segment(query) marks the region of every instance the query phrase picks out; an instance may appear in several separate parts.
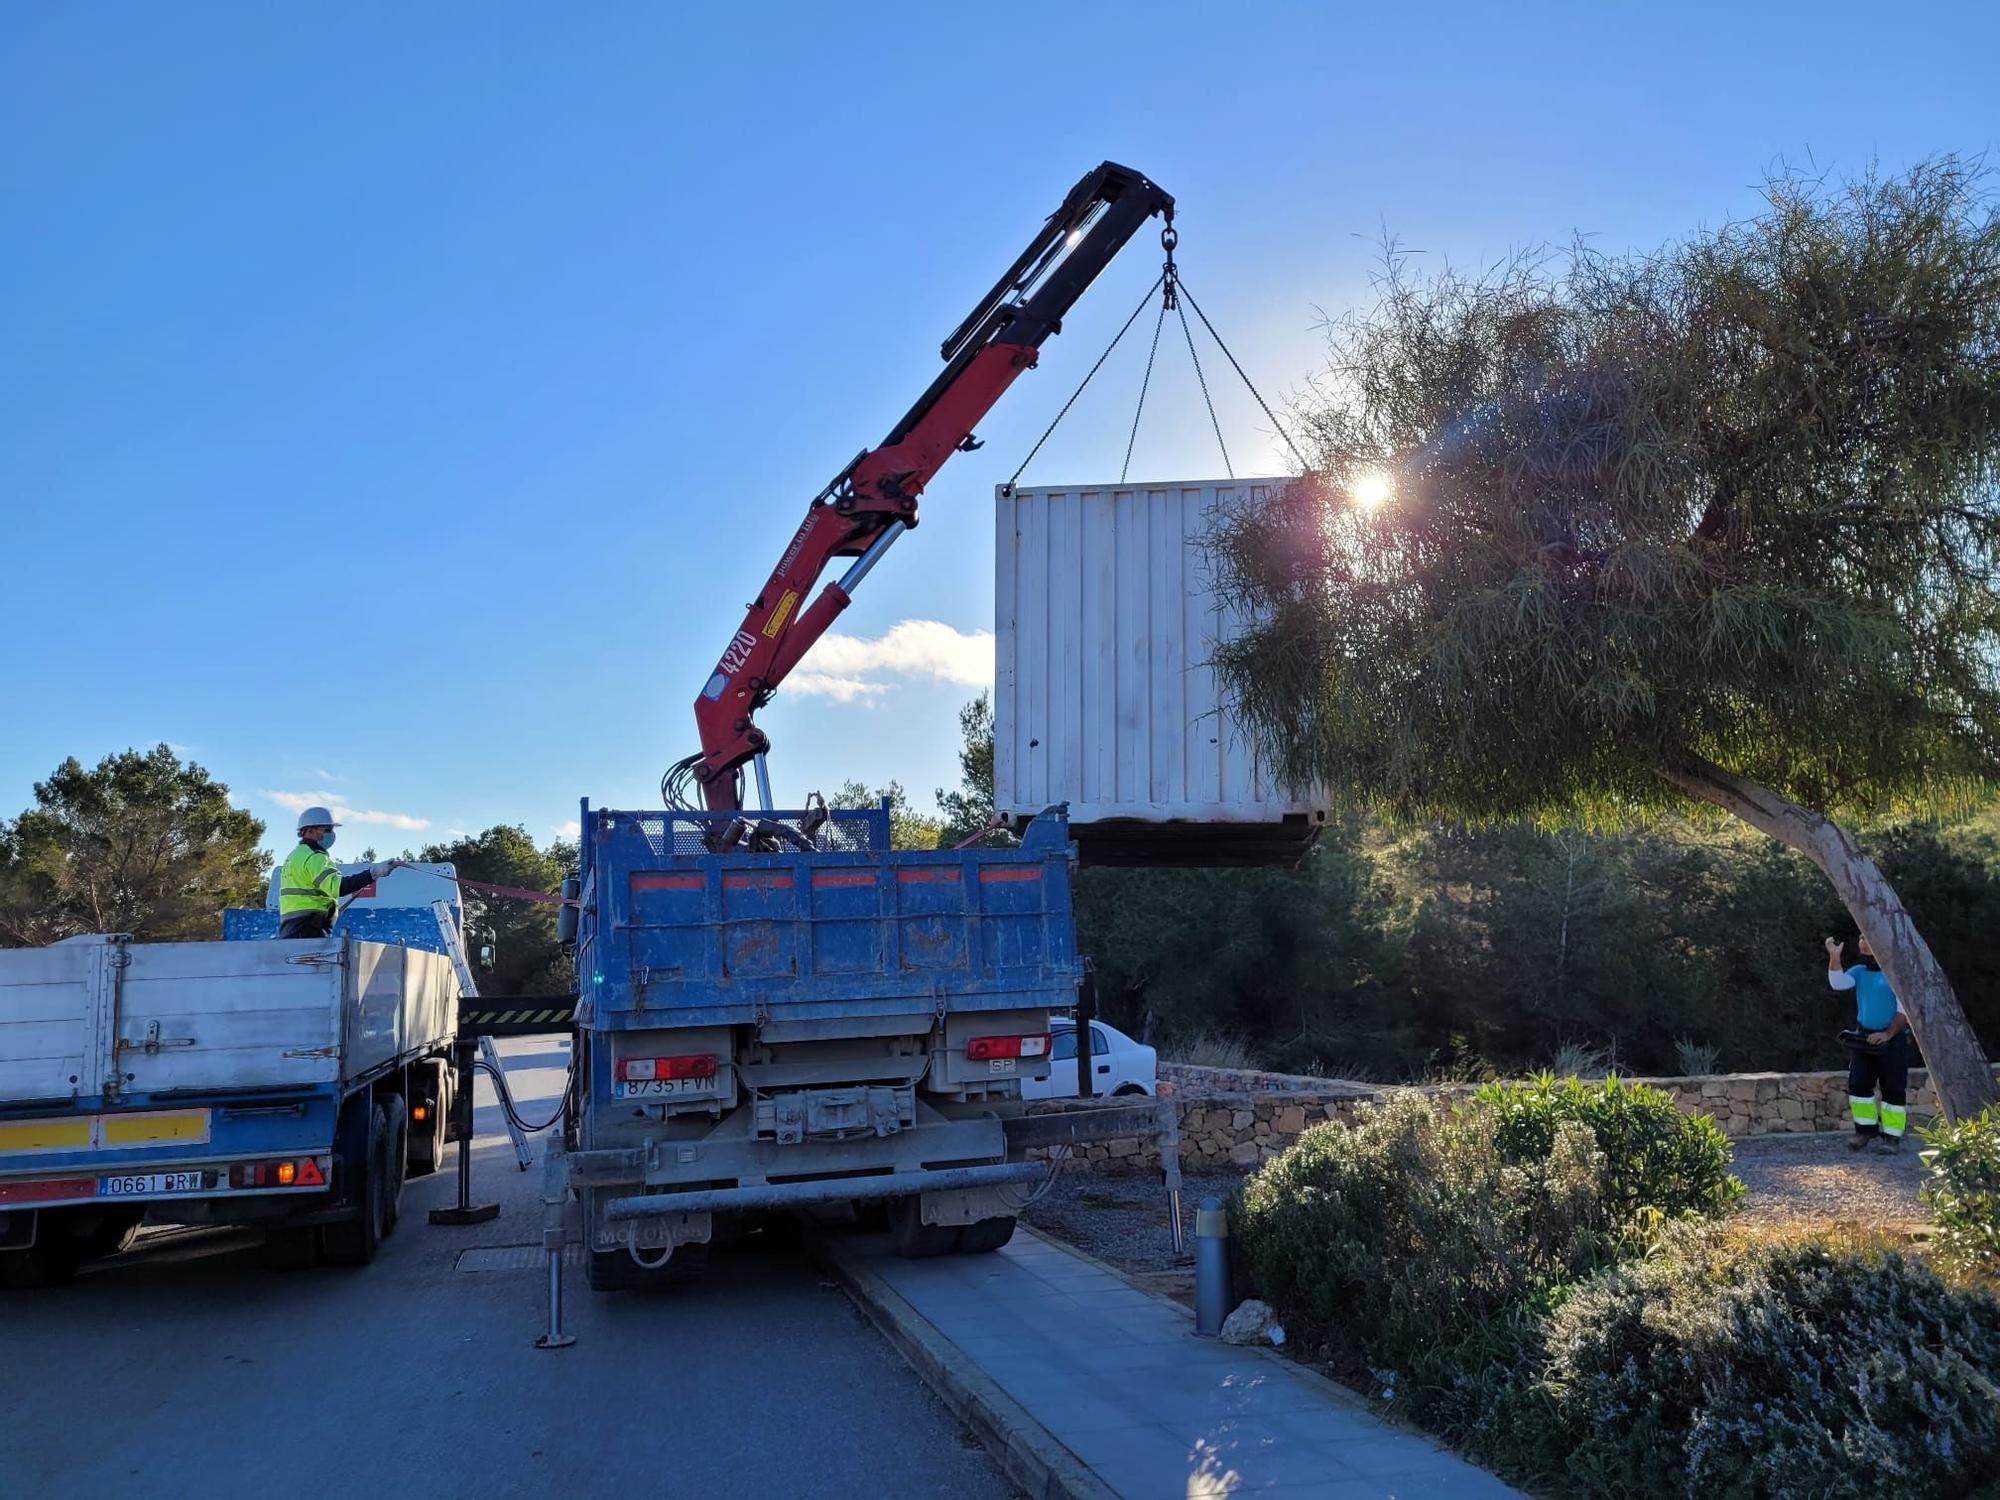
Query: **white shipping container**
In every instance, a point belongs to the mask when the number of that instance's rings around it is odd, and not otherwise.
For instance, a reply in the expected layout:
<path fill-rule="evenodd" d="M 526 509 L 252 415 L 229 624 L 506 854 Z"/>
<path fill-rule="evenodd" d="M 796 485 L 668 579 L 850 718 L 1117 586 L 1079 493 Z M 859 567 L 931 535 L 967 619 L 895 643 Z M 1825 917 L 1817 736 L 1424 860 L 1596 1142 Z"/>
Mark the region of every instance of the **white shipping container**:
<path fill-rule="evenodd" d="M 1242 621 L 1216 598 L 1206 540 L 1226 509 L 1271 495 L 1285 480 L 1000 489 L 996 498 L 996 802 L 1001 815 L 1020 820 L 1065 801 L 1085 858 L 1124 863 L 1281 863 L 1296 859 L 1327 817 L 1326 797 L 1282 788 L 1227 710 L 1212 662 L 1215 646 L 1240 632 Z"/>

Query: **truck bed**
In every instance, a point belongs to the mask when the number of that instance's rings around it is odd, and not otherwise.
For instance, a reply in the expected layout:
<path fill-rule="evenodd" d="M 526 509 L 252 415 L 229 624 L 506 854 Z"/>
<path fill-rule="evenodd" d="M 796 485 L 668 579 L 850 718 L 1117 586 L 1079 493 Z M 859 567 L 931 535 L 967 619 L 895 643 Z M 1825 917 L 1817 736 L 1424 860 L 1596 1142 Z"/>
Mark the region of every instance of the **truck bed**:
<path fill-rule="evenodd" d="M 317 940 L 138 943 L 107 936 L 77 938 L 45 948 L 0 951 L 0 1109 L 114 1107 L 151 1100 L 343 1086 L 402 1057 L 440 1044 L 455 1032 L 458 984 L 443 956 L 337 936 Z"/>
<path fill-rule="evenodd" d="M 773 1037 L 787 1022 L 1062 1007 L 1073 1003 L 1080 974 L 1070 903 L 1071 853 L 1061 816 L 1040 820 L 1020 848 L 952 851 L 890 849 L 887 812 L 836 813 L 835 831 L 848 846 L 809 852 L 713 855 L 702 849 L 699 835 L 714 815 L 586 810 L 582 933 L 577 966 L 582 985 L 581 1024 L 603 1030 L 753 1023 Z"/>

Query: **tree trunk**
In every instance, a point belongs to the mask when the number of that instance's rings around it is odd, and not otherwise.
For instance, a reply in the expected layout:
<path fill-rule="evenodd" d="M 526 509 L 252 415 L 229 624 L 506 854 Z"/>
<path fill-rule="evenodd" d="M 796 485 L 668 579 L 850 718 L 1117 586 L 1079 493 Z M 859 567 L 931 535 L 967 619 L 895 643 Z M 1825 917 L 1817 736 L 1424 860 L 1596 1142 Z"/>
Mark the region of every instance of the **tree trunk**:
<path fill-rule="evenodd" d="M 1811 860 L 1829 879 L 1870 946 L 1904 1008 L 1946 1119 L 1966 1119 L 2000 1100 L 2000 1086 L 1944 972 L 1881 871 L 1846 832 L 1825 817 L 1757 783 L 1704 760 L 1661 768 L 1659 774 L 1679 790 L 1728 812 Z"/>

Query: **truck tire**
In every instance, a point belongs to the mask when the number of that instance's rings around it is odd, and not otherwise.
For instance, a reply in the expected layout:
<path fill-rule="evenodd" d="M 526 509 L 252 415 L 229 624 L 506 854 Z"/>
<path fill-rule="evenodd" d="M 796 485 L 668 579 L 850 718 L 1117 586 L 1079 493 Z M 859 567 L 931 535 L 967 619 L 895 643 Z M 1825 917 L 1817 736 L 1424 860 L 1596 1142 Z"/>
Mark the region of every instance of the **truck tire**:
<path fill-rule="evenodd" d="M 930 1258 L 951 1253 L 957 1246 L 960 1234 L 959 1226 L 926 1224 L 921 1219 L 920 1195 L 913 1194 L 889 1200 L 887 1214 L 892 1247 L 897 1255 L 904 1258 Z"/>
<path fill-rule="evenodd" d="M 641 1266 L 624 1247 L 608 1252 L 590 1252 L 586 1258 L 586 1281 L 593 1291 L 623 1291 L 654 1292 L 698 1280 L 706 1271 L 709 1247 L 707 1243 L 688 1242 L 679 1245 L 663 1266 Z"/>
<path fill-rule="evenodd" d="M 408 1104 L 402 1095 L 388 1095 L 383 1102 L 388 1130 L 386 1153 L 386 1206 L 384 1235 L 393 1234 L 400 1220 L 400 1204 L 407 1173 L 407 1160 L 409 1145 Z"/>
<path fill-rule="evenodd" d="M 413 1177 L 428 1175 L 438 1170 L 443 1164 L 446 1152 L 448 1128 L 448 1094 L 445 1069 L 436 1064 L 427 1064 L 418 1069 L 414 1100 L 426 1110 L 427 1119 L 413 1122 L 408 1156 L 407 1175 Z"/>
<path fill-rule="evenodd" d="M 361 1267 L 372 1262 L 386 1233 L 388 1161 L 388 1123 L 382 1106 L 363 1099 L 360 1104 L 368 1110 L 364 1153 L 359 1153 L 356 1179 L 349 1188 L 356 1212 L 352 1220 L 323 1226 L 320 1231 L 322 1254 L 329 1264 Z"/>
<path fill-rule="evenodd" d="M 964 1254 L 979 1254 L 995 1252 L 1010 1242 L 1016 1227 L 1016 1218 L 1011 1215 L 985 1218 L 963 1227 L 959 1232 L 957 1250 Z"/>
<path fill-rule="evenodd" d="M 260 1263 L 268 1269 L 283 1271 L 308 1270 L 318 1265 L 320 1257 L 320 1231 L 312 1226 L 281 1226 L 266 1229 L 260 1251 Z"/>

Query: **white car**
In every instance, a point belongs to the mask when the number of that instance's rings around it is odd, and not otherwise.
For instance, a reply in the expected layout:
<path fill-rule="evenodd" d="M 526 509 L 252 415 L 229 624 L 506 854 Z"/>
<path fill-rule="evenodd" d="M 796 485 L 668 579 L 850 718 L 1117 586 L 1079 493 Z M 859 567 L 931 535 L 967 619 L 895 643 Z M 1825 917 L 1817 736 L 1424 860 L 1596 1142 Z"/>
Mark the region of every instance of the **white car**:
<path fill-rule="evenodd" d="M 1104 1022 L 1092 1021 L 1092 1091 L 1097 1096 L 1155 1094 L 1157 1079 L 1157 1049 L 1141 1044 Z M 1022 1079 L 1022 1097 L 1033 1099 L 1078 1096 L 1076 1021 L 1072 1017 L 1051 1017 L 1052 1046 L 1050 1076 L 1044 1080 Z"/>

